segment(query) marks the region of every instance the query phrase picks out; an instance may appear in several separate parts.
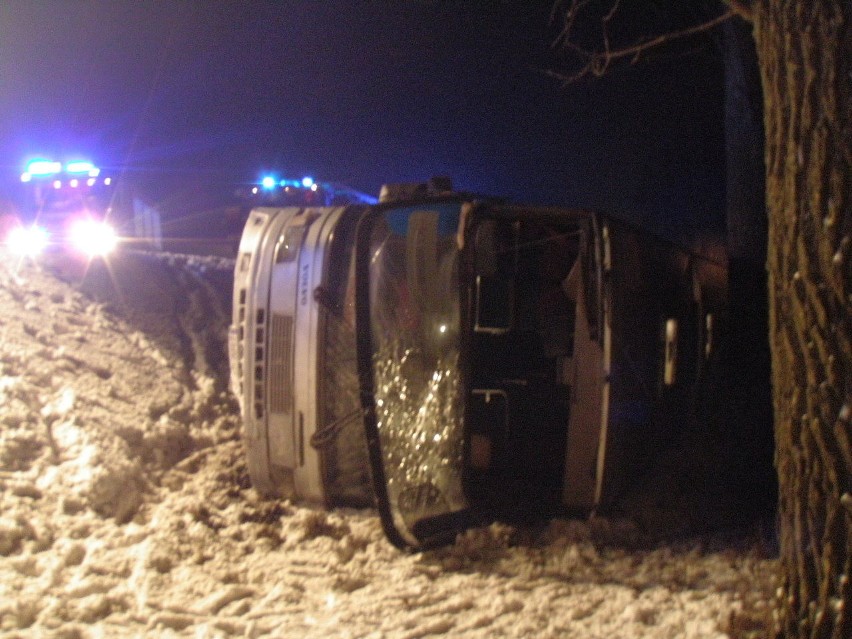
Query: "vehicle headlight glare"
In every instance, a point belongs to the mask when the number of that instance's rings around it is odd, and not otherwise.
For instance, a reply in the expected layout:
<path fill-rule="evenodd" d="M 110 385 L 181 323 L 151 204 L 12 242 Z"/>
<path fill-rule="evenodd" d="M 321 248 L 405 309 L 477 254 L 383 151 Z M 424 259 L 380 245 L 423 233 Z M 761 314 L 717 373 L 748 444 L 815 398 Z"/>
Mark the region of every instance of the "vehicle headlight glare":
<path fill-rule="evenodd" d="M 71 227 L 69 237 L 72 247 L 76 250 L 90 257 L 104 256 L 109 254 L 116 248 L 118 241 L 115 231 L 109 224 L 93 220 L 80 220 Z"/>
<path fill-rule="evenodd" d="M 49 238 L 48 232 L 40 226 L 33 225 L 31 226 L 16 226 L 10 232 L 6 240 L 7 245 L 12 253 L 18 256 L 27 257 L 34 257 L 42 253 L 47 246 Z"/>

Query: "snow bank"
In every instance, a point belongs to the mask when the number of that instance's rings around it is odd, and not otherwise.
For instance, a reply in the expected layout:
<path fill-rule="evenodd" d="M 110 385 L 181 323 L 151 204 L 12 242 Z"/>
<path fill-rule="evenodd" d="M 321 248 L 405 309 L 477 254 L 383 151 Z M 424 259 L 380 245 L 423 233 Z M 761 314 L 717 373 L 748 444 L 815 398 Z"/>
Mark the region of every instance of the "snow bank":
<path fill-rule="evenodd" d="M 664 546 L 653 545 L 631 520 L 556 521 L 537 531 L 497 525 L 469 532 L 449 548 L 413 555 L 400 553 L 385 540 L 373 511 L 324 512 L 289 503 L 261 500 L 250 488 L 241 448 L 235 403 L 227 391 L 224 333 L 229 318 L 230 261 L 127 253 L 71 286 L 47 270 L 0 255 L 0 637 L 431 637 L 606 637 L 703 638 L 760 635 L 768 618 L 776 562 L 754 545 L 731 544 L 719 536 Z"/>

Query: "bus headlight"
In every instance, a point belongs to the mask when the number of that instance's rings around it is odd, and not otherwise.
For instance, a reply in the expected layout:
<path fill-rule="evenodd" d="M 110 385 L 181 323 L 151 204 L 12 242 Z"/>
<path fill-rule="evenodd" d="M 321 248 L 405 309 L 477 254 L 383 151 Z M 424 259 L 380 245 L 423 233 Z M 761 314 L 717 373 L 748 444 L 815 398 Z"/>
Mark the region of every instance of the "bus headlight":
<path fill-rule="evenodd" d="M 34 257 L 42 253 L 48 245 L 49 237 L 47 230 L 42 227 L 36 225 L 24 226 L 18 225 L 11 229 L 6 239 L 6 243 L 10 251 L 15 255 L 23 257 Z"/>
<path fill-rule="evenodd" d="M 73 249 L 90 257 L 106 256 L 116 248 L 118 240 L 115 230 L 108 223 L 90 219 L 82 219 L 75 222 L 69 230 L 69 241 Z"/>

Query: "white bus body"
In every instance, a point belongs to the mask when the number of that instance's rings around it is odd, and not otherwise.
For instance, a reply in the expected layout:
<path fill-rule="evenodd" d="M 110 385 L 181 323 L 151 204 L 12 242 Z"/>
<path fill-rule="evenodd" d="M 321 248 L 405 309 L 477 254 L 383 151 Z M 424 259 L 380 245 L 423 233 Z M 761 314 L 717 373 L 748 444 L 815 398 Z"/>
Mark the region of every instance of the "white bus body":
<path fill-rule="evenodd" d="M 229 338 L 233 389 L 240 402 L 249 472 L 254 486 L 263 493 L 333 506 L 378 506 L 388 538 L 401 547 L 419 548 L 449 541 L 459 530 L 498 518 L 551 516 L 556 513 L 588 512 L 614 501 L 686 422 L 715 357 L 714 343 L 725 302 L 725 267 L 600 214 L 583 211 L 521 207 L 447 195 L 381 204 L 318 208 L 258 208 L 251 212 L 241 240 L 235 273 L 232 325 Z"/>

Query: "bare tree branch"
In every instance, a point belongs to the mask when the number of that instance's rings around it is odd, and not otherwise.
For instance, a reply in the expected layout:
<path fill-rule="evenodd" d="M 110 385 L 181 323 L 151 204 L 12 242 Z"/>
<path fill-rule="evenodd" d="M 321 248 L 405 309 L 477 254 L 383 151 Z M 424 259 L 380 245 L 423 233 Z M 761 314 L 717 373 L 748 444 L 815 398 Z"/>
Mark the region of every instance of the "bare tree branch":
<path fill-rule="evenodd" d="M 731 8 L 734 13 L 748 22 L 753 22 L 753 10 L 752 3 L 747 0 L 724 0 Z"/>
<path fill-rule="evenodd" d="M 626 47 L 613 49 L 611 45 L 608 24 L 616 14 L 620 6 L 620 0 L 614 0 L 610 8 L 601 19 L 601 30 L 602 50 L 588 50 L 575 43 L 572 38 L 574 26 L 578 16 L 590 0 L 570 0 L 570 5 L 565 7 L 566 1 L 555 2 L 552 13 L 553 18 L 563 11 L 563 26 L 554 43 L 554 47 L 561 47 L 571 52 L 581 62 L 575 72 L 566 74 L 550 70 L 547 75 L 558 78 L 566 84 L 575 82 L 587 75 L 602 76 L 609 70 L 612 64 L 626 58 L 631 58 L 630 64 L 635 64 L 645 52 L 669 42 L 686 38 L 710 30 L 736 15 L 748 19 L 751 13 L 751 6 L 745 0 L 726 0 L 730 8 L 718 16 L 699 24 L 676 31 L 671 31 Z"/>

